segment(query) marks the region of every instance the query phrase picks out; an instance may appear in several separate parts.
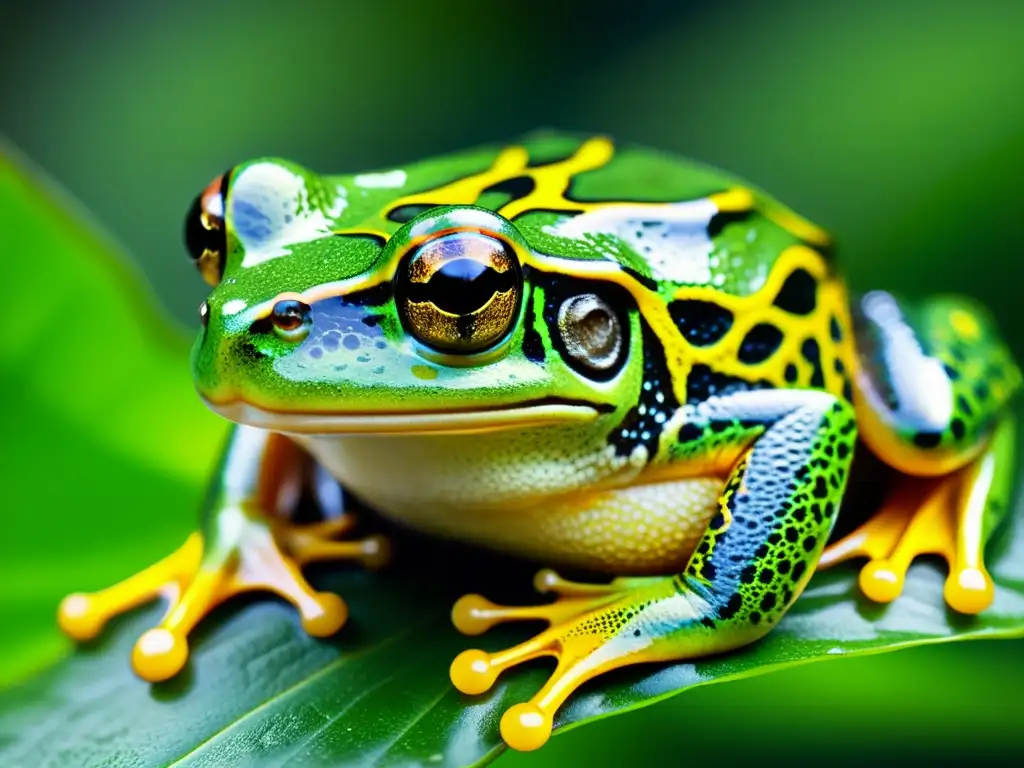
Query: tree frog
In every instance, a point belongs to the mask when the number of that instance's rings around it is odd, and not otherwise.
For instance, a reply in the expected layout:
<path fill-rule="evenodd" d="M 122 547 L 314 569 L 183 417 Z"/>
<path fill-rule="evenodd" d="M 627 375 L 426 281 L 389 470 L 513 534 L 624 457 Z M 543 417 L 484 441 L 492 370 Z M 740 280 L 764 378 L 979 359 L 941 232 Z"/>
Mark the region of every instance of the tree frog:
<path fill-rule="evenodd" d="M 525 642 L 496 654 L 467 649 L 451 663 L 450 681 L 465 694 L 482 694 L 509 668 L 544 655 L 557 658 L 557 668 L 533 699 L 509 708 L 499 726 L 508 745 L 526 751 L 547 741 L 555 711 L 581 683 L 623 665 L 695 658 L 748 645 L 770 632 L 801 593 L 815 569 L 866 557 L 859 585 L 868 598 L 886 603 L 899 596 L 908 566 L 918 554 L 939 553 L 949 562 L 944 599 L 955 612 L 978 613 L 994 598 L 983 555 L 986 541 L 1008 509 L 1015 440 L 1008 405 L 1022 378 L 986 310 L 963 298 L 938 297 L 910 303 L 881 290 L 853 296 L 843 282 L 828 235 L 761 191 L 718 171 L 657 151 L 553 132 L 374 173 L 326 177 L 284 159 L 259 159 L 234 166 L 198 195 L 186 219 L 187 248 L 212 291 L 203 305 L 191 362 L 198 393 L 212 409 L 236 424 L 215 477 L 200 529 L 169 557 L 105 591 L 67 596 L 59 609 L 60 626 L 75 639 L 94 636 L 108 618 L 157 595 L 169 597 L 169 611 L 134 647 L 132 664 L 150 682 L 172 677 L 187 663 L 189 631 L 218 603 L 246 590 L 272 590 L 293 603 L 307 632 L 322 637 L 341 629 L 348 611 L 340 595 L 313 591 L 300 571 L 310 561 L 338 558 L 378 567 L 387 559 L 388 543 L 379 536 L 355 539 L 339 487 L 379 513 L 420 531 L 611 577 L 608 583 L 577 583 L 542 570 L 535 585 L 555 599 L 533 606 L 501 606 L 472 593 L 451 609 L 454 625 L 471 636 L 503 621 L 542 620 L 549 626 Z M 840 509 L 855 451 L 871 451 L 899 478 L 875 516 L 825 549 Z M 304 482 L 317 489 L 325 512 L 321 522 L 298 524 L 291 515 Z"/>

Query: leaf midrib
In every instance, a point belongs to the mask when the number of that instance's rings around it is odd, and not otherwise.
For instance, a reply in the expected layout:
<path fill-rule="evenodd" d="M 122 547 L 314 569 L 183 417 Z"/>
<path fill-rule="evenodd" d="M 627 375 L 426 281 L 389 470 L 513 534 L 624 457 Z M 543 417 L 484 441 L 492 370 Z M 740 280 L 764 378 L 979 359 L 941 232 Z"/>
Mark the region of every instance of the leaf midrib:
<path fill-rule="evenodd" d="M 212 743 L 278 702 L 297 693 L 310 684 L 333 672 L 351 662 L 374 654 L 379 650 L 388 646 L 434 621 L 434 617 L 427 617 L 412 624 L 369 648 L 342 655 L 315 672 L 307 676 L 248 710 L 212 734 L 173 762 L 168 764 L 167 768 L 185 765 L 185 761 L 196 756 L 205 749 L 209 748 Z"/>

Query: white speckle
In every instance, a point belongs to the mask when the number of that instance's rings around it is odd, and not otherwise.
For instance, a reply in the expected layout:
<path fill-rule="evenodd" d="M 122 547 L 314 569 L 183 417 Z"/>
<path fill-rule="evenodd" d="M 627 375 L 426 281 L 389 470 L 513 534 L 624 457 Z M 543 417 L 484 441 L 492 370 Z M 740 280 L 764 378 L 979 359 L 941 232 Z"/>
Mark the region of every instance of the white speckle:
<path fill-rule="evenodd" d="M 290 253 L 290 246 L 331 235 L 332 220 L 341 215 L 347 205 L 343 190 L 337 189 L 338 193 L 326 211 L 310 205 L 306 178 L 272 161 L 247 166 L 234 180 L 228 215 L 245 252 L 242 267 L 250 267 Z"/>
<path fill-rule="evenodd" d="M 833 647 L 827 651 L 827 655 L 840 655 L 845 653 L 844 649 L 840 647 Z"/>
<path fill-rule="evenodd" d="M 401 170 L 395 170 L 386 172 L 361 174 L 354 176 L 354 183 L 358 186 L 365 188 L 395 188 L 403 186 L 406 182 L 407 176 L 405 172 Z"/>
<path fill-rule="evenodd" d="M 232 299 L 224 304 L 222 310 L 222 314 L 226 316 L 234 315 L 243 310 L 247 307 L 247 301 L 240 299 Z"/>
<path fill-rule="evenodd" d="M 713 246 L 707 232 L 709 221 L 719 210 L 708 198 L 685 202 L 659 205 L 641 204 L 598 208 L 547 227 L 544 231 L 556 236 L 584 240 L 598 233 L 614 235 L 635 250 L 649 255 L 648 261 L 656 278 L 691 284 L 708 284 L 711 279 L 710 256 Z M 647 249 L 645 240 L 658 239 L 657 248 Z"/>

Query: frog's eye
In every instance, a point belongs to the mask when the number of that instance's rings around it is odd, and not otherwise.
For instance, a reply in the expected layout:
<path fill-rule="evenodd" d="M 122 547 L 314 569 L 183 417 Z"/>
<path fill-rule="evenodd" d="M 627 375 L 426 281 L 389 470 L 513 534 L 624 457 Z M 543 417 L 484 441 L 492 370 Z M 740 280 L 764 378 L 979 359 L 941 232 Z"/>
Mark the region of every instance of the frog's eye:
<path fill-rule="evenodd" d="M 185 226 L 185 240 L 190 256 L 206 282 L 213 286 L 218 284 L 223 274 L 226 252 L 226 233 L 224 219 L 225 186 L 229 174 L 225 174 L 213 180 L 201 194 L 195 198 L 187 215 Z"/>
<path fill-rule="evenodd" d="M 558 312 L 557 321 L 560 338 L 566 352 L 575 364 L 598 376 L 613 374 L 621 364 L 625 349 L 623 325 L 618 314 L 605 300 L 593 293 L 574 296 L 563 301 Z"/>
<path fill-rule="evenodd" d="M 275 303 L 269 317 L 270 322 L 276 335 L 286 341 L 297 342 L 303 340 L 308 335 L 311 323 L 311 306 L 297 300 L 285 299 Z"/>
<path fill-rule="evenodd" d="M 519 261 L 512 247 L 501 239 L 475 231 L 462 231 L 439 236 L 422 244 L 406 259 L 396 275 L 395 284 L 396 300 L 405 326 L 420 342 L 438 351 L 469 354 L 483 351 L 493 346 L 505 337 L 517 318 L 523 290 L 523 278 Z"/>

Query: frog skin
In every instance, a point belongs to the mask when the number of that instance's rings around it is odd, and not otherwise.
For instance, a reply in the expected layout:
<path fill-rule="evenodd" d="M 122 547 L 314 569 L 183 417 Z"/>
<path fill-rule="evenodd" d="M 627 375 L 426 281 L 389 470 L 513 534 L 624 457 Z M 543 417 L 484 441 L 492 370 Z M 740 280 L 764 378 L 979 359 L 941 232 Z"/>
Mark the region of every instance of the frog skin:
<path fill-rule="evenodd" d="M 911 303 L 879 290 L 852 298 L 839 275 L 828 235 L 761 192 L 717 171 L 653 150 L 616 146 L 607 138 L 535 133 L 512 147 L 478 149 L 385 172 L 324 177 L 285 160 L 262 159 L 235 166 L 198 196 L 186 224 L 189 249 L 212 290 L 204 305 L 192 362 L 197 390 L 213 410 L 235 422 L 199 531 L 168 558 L 106 591 L 68 596 L 60 610 L 61 626 L 76 639 L 94 636 L 108 618 L 159 594 L 171 597 L 168 613 L 134 646 L 133 667 L 147 681 L 170 678 L 186 664 L 189 632 L 212 607 L 240 591 L 268 588 L 294 603 L 308 632 L 319 637 L 339 630 L 348 612 L 340 596 L 313 591 L 299 569 L 312 560 L 354 559 L 375 567 L 388 557 L 383 538 L 346 539 L 354 520 L 339 504 L 338 485 L 383 515 L 424 532 L 612 577 L 609 584 L 574 583 L 542 570 L 535 585 L 556 600 L 535 606 L 499 606 L 478 595 L 463 596 L 451 611 L 457 629 L 473 636 L 502 621 L 545 620 L 549 628 L 501 653 L 466 650 L 450 665 L 451 682 L 466 694 L 484 693 L 502 671 L 543 655 L 557 658 L 557 668 L 534 698 L 506 711 L 500 732 L 511 747 L 532 750 L 547 741 L 556 709 L 586 680 L 623 665 L 690 659 L 747 645 L 771 631 L 819 567 L 866 556 L 859 583 L 866 596 L 885 603 L 899 596 L 909 563 L 920 553 L 939 553 L 949 562 L 944 598 L 954 611 L 977 614 L 994 598 L 983 555 L 986 542 L 1008 509 L 1015 435 L 1008 405 L 1022 378 L 986 311 L 965 299 L 946 297 Z M 897 480 L 875 516 L 825 551 L 858 445 L 891 467 Z M 302 526 L 289 518 L 304 482 L 322 491 L 324 520 Z"/>

